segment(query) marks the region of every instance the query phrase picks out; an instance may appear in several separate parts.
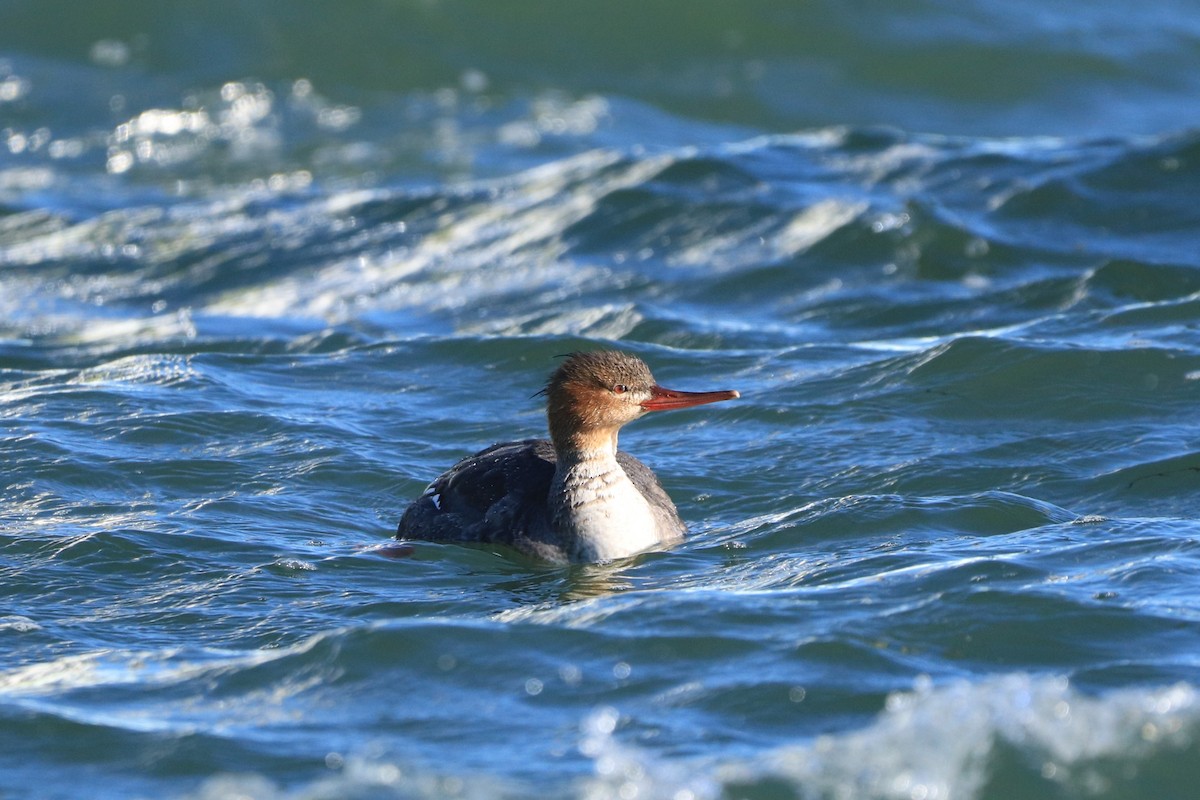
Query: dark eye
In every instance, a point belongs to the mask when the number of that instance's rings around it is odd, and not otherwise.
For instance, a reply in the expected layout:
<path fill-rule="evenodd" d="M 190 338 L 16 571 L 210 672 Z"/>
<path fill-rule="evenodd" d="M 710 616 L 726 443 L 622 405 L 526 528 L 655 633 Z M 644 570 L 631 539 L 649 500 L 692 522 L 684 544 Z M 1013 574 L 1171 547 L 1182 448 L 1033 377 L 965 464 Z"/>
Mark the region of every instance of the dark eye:
<path fill-rule="evenodd" d="M 618 394 L 622 394 L 628 391 L 628 387 L 623 384 L 617 384 L 612 387 L 613 393 Z"/>

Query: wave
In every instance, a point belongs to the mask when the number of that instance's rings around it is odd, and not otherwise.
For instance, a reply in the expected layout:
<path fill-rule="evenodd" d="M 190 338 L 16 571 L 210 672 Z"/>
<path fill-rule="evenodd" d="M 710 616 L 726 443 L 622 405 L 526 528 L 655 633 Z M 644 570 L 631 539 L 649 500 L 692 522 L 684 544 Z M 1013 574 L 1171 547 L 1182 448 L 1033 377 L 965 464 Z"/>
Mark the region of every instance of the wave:
<path fill-rule="evenodd" d="M 4 221 L 4 308 L 9 336 L 40 330 L 68 333 L 77 340 L 194 338 L 246 318 L 289 320 L 312 326 L 377 323 L 402 330 L 446 326 L 470 335 L 583 334 L 620 338 L 667 320 L 706 336 L 751 332 L 760 326 L 810 339 L 849 335 L 865 340 L 948 330 L 1065 333 L 1063 322 L 1140 319 L 1153 307 L 1182 319 L 1197 293 L 1187 213 L 1152 237 L 1124 235 L 1113 221 L 1123 213 L 1125 184 L 1137 178 L 1159 186 L 1163 163 L 1174 180 L 1186 181 L 1196 136 L 1123 143 L 971 141 L 841 129 L 716 147 L 640 155 L 600 149 L 509 176 L 443 188 L 250 192 L 235 197 L 125 208 L 78 220 L 39 211 L 10 214 Z M 723 313 L 705 327 L 700 310 L 719 302 Z M 1075 210 L 1084 202 L 1097 211 L 1085 218 Z M 634 306 L 626 298 L 634 288 L 643 299 Z"/>
<path fill-rule="evenodd" d="M 591 762 L 593 775 L 567 787 L 539 784 L 535 792 L 545 797 L 699 800 L 748 796 L 812 798 L 989 798 L 1019 790 L 1025 798 L 1092 797 L 1182 796 L 1171 788 L 1193 775 L 1200 721 L 1195 689 L 1184 684 L 1158 689 L 1129 689 L 1098 696 L 1081 694 L 1057 678 L 1015 674 L 942 686 L 921 682 L 914 691 L 893 693 L 877 719 L 863 728 L 824 736 L 758 756 L 679 760 L 658 758 L 645 748 L 624 742 L 620 731 L 634 721 L 610 706 L 599 706 L 580 723 L 577 747 Z M 409 763 L 332 753 L 329 776 L 288 789 L 264 777 L 226 775 L 210 778 L 191 798 L 214 798 L 233 794 L 258 799 L 388 795 L 402 797 L 521 797 L 535 787 L 486 775 L 448 773 Z M 804 694 L 795 692 L 796 713 L 803 713 Z"/>

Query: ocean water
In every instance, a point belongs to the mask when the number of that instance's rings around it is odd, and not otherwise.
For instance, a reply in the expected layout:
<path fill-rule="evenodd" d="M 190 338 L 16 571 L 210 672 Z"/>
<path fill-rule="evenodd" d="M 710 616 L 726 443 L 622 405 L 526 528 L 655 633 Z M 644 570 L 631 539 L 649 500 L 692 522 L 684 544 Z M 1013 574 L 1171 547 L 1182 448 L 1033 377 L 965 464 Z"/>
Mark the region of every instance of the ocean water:
<path fill-rule="evenodd" d="M 0 798 L 524 798 L 809 799 L 1193 798 L 1200 779 L 1200 520 L 1200 9 L 1195 2 L 756 2 L 667 4 L 371 0 L 357 3 L 7 0 L 0 12 Z M 645 418 L 622 431 L 622 445 L 655 468 L 692 530 L 684 546 L 618 563 L 557 568 L 482 547 L 389 544 L 404 505 L 446 466 L 493 441 L 544 435 L 539 389 L 561 352 L 613 346 L 641 355 L 668 387 L 740 389 L 740 401 Z"/>

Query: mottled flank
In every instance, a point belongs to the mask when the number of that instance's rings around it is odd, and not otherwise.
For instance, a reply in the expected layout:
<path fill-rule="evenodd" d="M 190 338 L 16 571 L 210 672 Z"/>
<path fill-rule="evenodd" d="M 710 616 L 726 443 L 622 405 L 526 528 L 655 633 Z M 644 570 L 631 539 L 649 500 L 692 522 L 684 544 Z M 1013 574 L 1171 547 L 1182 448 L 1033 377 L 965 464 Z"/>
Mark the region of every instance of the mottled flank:
<path fill-rule="evenodd" d="M 554 562 L 570 561 L 559 535 L 553 531 L 546 517 L 546 502 L 554 476 L 556 461 L 554 448 L 548 440 L 526 440 L 495 445 L 464 459 L 435 480 L 405 511 L 398 526 L 397 538 L 467 543 L 472 542 L 510 546 L 529 555 Z M 675 508 L 650 468 L 628 453 L 618 452 L 616 458 L 621 467 L 658 508 Z M 676 533 L 666 543 L 681 541 L 686 528 L 676 514 L 668 523 L 675 525 Z"/>

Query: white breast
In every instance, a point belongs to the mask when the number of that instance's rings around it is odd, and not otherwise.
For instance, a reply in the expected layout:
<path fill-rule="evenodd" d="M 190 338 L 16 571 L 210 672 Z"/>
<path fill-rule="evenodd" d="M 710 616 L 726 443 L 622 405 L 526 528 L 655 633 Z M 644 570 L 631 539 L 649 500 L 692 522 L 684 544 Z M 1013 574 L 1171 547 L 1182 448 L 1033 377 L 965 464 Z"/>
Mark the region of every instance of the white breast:
<path fill-rule="evenodd" d="M 554 515 L 556 524 L 569 529 L 574 541 L 572 559 L 583 561 L 603 561 L 627 557 L 653 548 L 661 544 L 656 521 L 648 503 L 613 458 L 598 458 L 579 461 L 567 469 L 562 478 L 562 493 Z M 556 476 L 556 489 L 560 477 Z"/>

